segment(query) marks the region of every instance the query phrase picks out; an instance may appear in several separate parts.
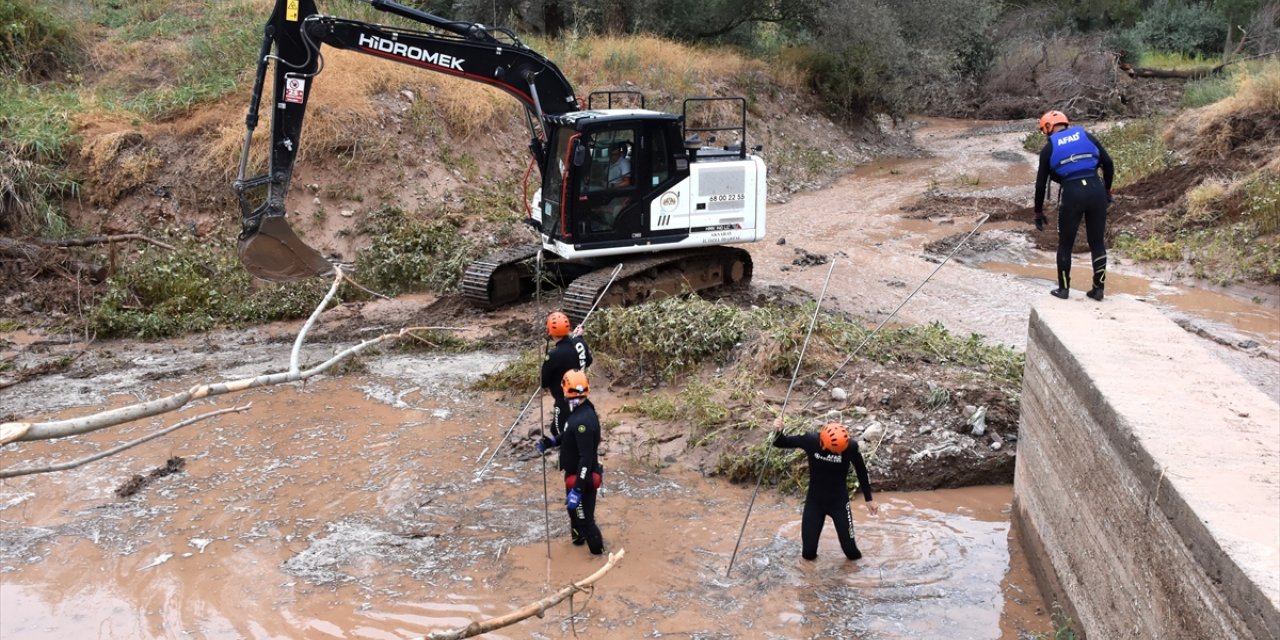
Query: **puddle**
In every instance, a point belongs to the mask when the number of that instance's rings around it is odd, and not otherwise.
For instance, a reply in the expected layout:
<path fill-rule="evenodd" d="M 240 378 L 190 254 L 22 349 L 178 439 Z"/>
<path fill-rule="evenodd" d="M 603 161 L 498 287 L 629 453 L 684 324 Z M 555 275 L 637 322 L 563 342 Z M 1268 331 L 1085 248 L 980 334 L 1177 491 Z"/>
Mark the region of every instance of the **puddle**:
<path fill-rule="evenodd" d="M 1228 294 L 1214 291 L 1159 283 L 1140 277 L 1110 271 L 1107 275 L 1107 295 L 1127 294 L 1143 298 L 1149 298 L 1170 306 L 1186 314 L 1231 327 L 1272 348 L 1280 347 L 1280 305 L 1274 297 L 1260 302 L 1241 299 Z M 1055 277 L 1055 267 L 1051 265 L 1021 264 L 989 262 L 982 265 L 985 270 L 1044 281 L 1046 287 L 1051 287 Z M 1082 295 L 1088 290 L 1086 278 L 1083 287 L 1073 284 L 1072 290 Z M 1087 265 L 1073 264 L 1073 273 L 1080 269 L 1082 274 L 1088 274 Z"/>
<path fill-rule="evenodd" d="M 509 612 L 592 573 L 603 561 L 570 544 L 558 478 L 551 471 L 549 518 L 543 508 L 542 462 L 503 453 L 478 482 L 474 475 L 519 410 L 517 401 L 459 390 L 478 362 L 466 355 L 425 361 L 418 370 L 393 362 L 383 368 L 396 377 L 371 375 L 249 391 L 189 411 L 253 401 L 251 412 L 219 416 L 97 463 L 62 473 L 14 478 L 0 484 L 0 637 L 237 638 L 247 637 L 408 638 Z M 607 458 L 606 488 L 597 514 L 608 546 L 628 553 L 592 594 L 575 596 L 571 621 L 568 604 L 487 637 L 683 637 L 1018 638 L 1020 629 L 1046 630 L 1050 624 L 1020 553 L 1010 551 L 1011 486 L 879 495 L 882 511 L 875 519 L 855 505 L 855 530 L 866 557 L 855 564 L 844 559 L 828 526 L 815 563 L 799 559 L 800 498 L 762 493 L 756 503 L 732 573 L 725 574 L 752 488 L 620 457 Z M 25 443 L 6 452 L 6 460 L 71 460 L 155 427 L 134 425 L 60 442 Z M 129 499 L 111 493 L 126 478 L 162 465 L 172 455 L 186 458 L 186 471 L 158 479 Z M 550 561 L 545 524 L 550 519 Z"/>

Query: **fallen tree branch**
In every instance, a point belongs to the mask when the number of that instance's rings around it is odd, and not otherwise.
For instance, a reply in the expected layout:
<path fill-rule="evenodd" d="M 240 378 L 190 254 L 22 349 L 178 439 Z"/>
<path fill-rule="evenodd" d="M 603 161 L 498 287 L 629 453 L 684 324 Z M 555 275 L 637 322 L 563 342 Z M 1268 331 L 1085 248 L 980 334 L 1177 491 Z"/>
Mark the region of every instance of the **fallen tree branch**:
<path fill-rule="evenodd" d="M 63 264 L 73 274 L 86 276 L 93 282 L 100 282 L 105 279 L 107 271 L 106 267 L 89 262 L 81 261 L 66 255 L 62 252 L 57 252 L 43 244 L 35 244 L 23 242 L 7 238 L 0 237 L 0 256 L 36 264 L 40 270 L 50 270 L 48 265 Z"/>
<path fill-rule="evenodd" d="M 609 554 L 607 561 L 601 568 L 586 578 L 568 586 L 556 593 L 497 618 L 471 623 L 465 627 L 433 632 L 426 636 L 427 640 L 458 640 L 490 632 L 516 623 L 534 616 L 541 618 L 548 609 L 593 585 L 619 562 L 625 554 L 625 550 L 620 548 L 618 552 Z"/>
<path fill-rule="evenodd" d="M 242 412 L 252 407 L 251 403 L 241 406 L 222 409 L 198 415 L 179 422 L 154 433 L 136 439 L 108 450 L 74 461 L 47 466 L 12 470 L 0 470 L 0 479 L 15 477 L 32 474 L 54 472 L 75 468 L 107 457 L 144 443 L 205 419 L 231 412 Z"/>
<path fill-rule="evenodd" d="M 127 241 L 138 241 L 145 242 L 170 251 L 174 250 L 174 246 L 138 233 L 126 233 L 113 235 L 93 236 L 60 240 L 48 240 L 42 239 L 37 241 L 44 245 L 59 247 L 83 247 Z"/>
<path fill-rule="evenodd" d="M 292 354 L 290 370 L 213 384 L 196 385 L 186 391 L 153 400 L 77 418 L 39 423 L 28 421 L 0 423 L 0 447 L 13 442 L 51 439 L 83 434 L 176 410 L 194 400 L 260 387 L 308 379 L 327 370 L 343 360 L 382 342 L 398 340 L 408 336 L 416 338 L 414 331 L 459 330 L 454 327 L 407 327 L 393 333 L 384 334 L 344 350 L 310 369 L 300 371 L 297 367 L 297 355 L 301 339 L 310 327 L 318 313 L 327 303 L 343 276 L 339 268 L 334 286 L 302 329 Z"/>

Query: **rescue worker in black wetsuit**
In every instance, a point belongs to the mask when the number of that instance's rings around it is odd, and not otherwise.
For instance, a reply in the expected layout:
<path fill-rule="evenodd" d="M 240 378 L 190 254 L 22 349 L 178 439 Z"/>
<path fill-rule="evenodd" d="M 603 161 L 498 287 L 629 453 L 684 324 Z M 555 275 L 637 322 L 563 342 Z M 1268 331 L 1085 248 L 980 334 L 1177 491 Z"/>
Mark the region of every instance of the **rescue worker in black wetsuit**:
<path fill-rule="evenodd" d="M 601 429 L 596 410 L 588 398 L 589 388 L 586 374 L 579 370 L 572 370 L 563 375 L 562 388 L 568 409 L 563 432 L 559 437 L 560 455 L 559 465 L 565 474 L 566 506 L 569 515 L 572 541 L 575 545 L 586 544 L 592 554 L 599 555 L 605 551 L 601 533 L 595 522 L 595 509 L 598 490 L 601 484 L 603 469 L 598 457 Z"/>
<path fill-rule="evenodd" d="M 1040 118 L 1039 127 L 1049 140 L 1041 151 L 1035 187 L 1034 205 L 1036 229 L 1042 231 L 1047 220 L 1042 210 L 1049 179 L 1061 184 L 1058 226 L 1059 238 L 1057 253 L 1057 287 L 1051 291 L 1052 295 L 1065 300 L 1069 294 L 1070 274 L 1072 250 L 1082 216 L 1086 227 L 1086 235 L 1092 258 L 1093 278 L 1088 297 L 1098 301 L 1103 299 L 1107 258 L 1104 240 L 1106 217 L 1114 174 L 1114 163 L 1100 142 L 1080 126 L 1071 126 L 1066 115 L 1059 111 L 1048 111 Z M 1102 170 L 1102 179 L 1096 171 L 1100 166 Z"/>
<path fill-rule="evenodd" d="M 592 362 L 592 356 L 582 336 L 582 326 L 570 331 L 570 321 L 567 315 L 559 310 L 549 314 L 546 320 L 546 328 L 548 337 L 556 340 L 556 344 L 548 351 L 541 367 L 541 386 L 549 391 L 554 399 L 554 404 L 549 429 L 552 439 L 558 438 L 563 429 L 565 416 L 569 413 L 561 387 L 562 379 L 566 372 L 574 369 L 585 370 Z"/>
<path fill-rule="evenodd" d="M 782 417 L 775 422 L 776 435 L 773 446 L 781 448 L 796 448 L 804 450 L 807 456 L 809 469 L 809 485 L 805 500 L 801 526 L 802 546 L 802 557 L 807 560 L 816 560 L 819 540 L 827 516 L 833 520 L 840 545 L 847 558 L 858 561 L 862 556 L 853 534 L 847 477 L 851 465 L 855 470 L 868 512 L 874 516 L 879 508 L 873 500 L 866 466 L 857 444 L 850 438 L 847 428 L 838 423 L 827 423 L 819 431 L 796 435 L 782 434 Z"/>

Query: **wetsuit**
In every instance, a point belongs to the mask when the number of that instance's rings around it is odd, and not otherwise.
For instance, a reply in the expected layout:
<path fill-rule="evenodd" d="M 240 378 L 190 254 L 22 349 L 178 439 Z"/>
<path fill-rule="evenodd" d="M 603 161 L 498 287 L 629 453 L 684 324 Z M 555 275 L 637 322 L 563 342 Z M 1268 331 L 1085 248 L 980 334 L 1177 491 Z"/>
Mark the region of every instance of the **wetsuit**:
<path fill-rule="evenodd" d="M 560 339 L 547 353 L 541 368 L 541 386 L 549 390 L 555 401 L 549 428 L 551 437 L 559 437 L 564 425 L 564 416 L 568 415 L 569 409 L 564 397 L 561 384 L 564 374 L 573 369 L 584 370 L 592 363 L 592 357 L 584 340 L 580 337 L 569 336 Z"/>
<path fill-rule="evenodd" d="M 844 454 L 832 454 L 822 449 L 818 433 L 812 432 L 800 435 L 776 435 L 774 447 L 803 449 L 807 455 L 809 468 L 809 484 L 806 496 L 801 525 L 802 545 L 802 557 L 807 560 L 816 559 L 819 539 L 827 515 L 833 520 L 841 548 L 849 559 L 858 560 L 862 555 L 857 546 L 853 533 L 847 485 L 847 475 L 851 465 L 855 469 L 861 490 L 867 502 L 873 501 L 866 467 L 856 442 L 851 441 Z"/>
<path fill-rule="evenodd" d="M 1037 219 L 1043 217 L 1043 204 L 1049 179 L 1061 184 L 1061 202 L 1058 220 L 1059 240 L 1056 259 L 1058 286 L 1065 292 L 1069 287 L 1072 250 L 1082 217 L 1086 226 L 1086 235 L 1092 258 L 1093 274 L 1092 287 L 1100 293 L 1104 286 L 1107 263 L 1104 234 L 1109 196 L 1114 176 L 1114 166 L 1112 160 L 1098 140 L 1079 126 L 1074 126 L 1048 136 L 1048 141 L 1041 151 L 1035 187 L 1034 208 Z M 1100 165 L 1103 175 L 1100 180 L 1096 172 Z"/>
<path fill-rule="evenodd" d="M 577 508 L 568 510 L 573 544 L 587 544 L 591 552 L 598 555 L 603 553 L 603 542 L 601 533 L 595 522 L 594 516 L 597 494 L 597 480 L 603 470 L 598 459 L 598 449 L 601 437 L 601 429 L 596 411 L 588 399 L 568 414 L 560 446 L 560 467 L 565 474 L 566 496 L 574 487 L 581 488 L 581 501 Z"/>

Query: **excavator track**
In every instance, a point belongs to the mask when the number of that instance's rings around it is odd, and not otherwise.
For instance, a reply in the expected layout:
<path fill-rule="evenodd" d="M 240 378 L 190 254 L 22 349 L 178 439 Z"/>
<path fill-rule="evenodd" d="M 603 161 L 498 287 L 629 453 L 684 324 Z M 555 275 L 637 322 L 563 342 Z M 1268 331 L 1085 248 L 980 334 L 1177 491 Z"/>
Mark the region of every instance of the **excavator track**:
<path fill-rule="evenodd" d="M 628 306 L 651 300 L 701 291 L 724 285 L 744 283 L 751 279 L 753 264 L 750 254 L 746 250 L 725 246 L 692 249 L 655 255 L 650 254 L 622 260 L 623 267 L 611 285 L 609 284 L 615 262 L 574 279 L 564 292 L 564 311 L 577 323 L 582 322 L 605 288 L 609 287 L 599 306 Z"/>
<path fill-rule="evenodd" d="M 532 290 L 534 284 L 535 268 L 529 261 L 536 256 L 540 248 L 538 245 L 525 245 L 509 248 L 487 255 L 472 262 L 465 271 L 462 282 L 463 295 L 467 299 L 489 308 L 497 307 L 517 301 L 524 294 Z"/>

